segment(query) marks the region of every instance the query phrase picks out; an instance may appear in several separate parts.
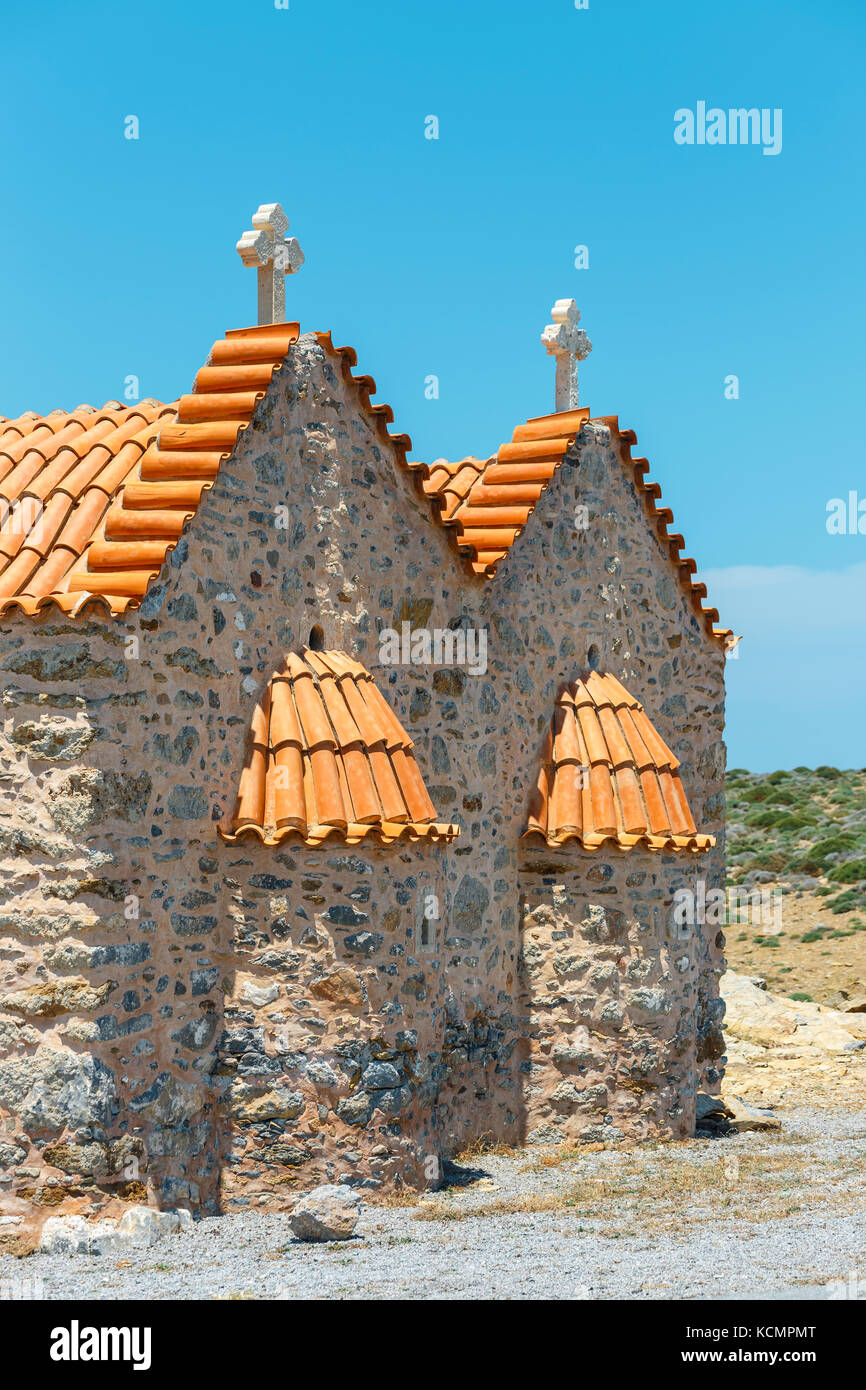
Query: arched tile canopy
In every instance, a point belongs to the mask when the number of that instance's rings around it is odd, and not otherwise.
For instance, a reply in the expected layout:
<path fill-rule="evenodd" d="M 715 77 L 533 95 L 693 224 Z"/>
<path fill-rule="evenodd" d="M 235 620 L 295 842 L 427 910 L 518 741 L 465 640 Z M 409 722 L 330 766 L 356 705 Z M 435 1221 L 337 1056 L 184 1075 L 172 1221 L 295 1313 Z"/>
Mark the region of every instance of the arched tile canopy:
<path fill-rule="evenodd" d="M 460 831 L 456 825 L 439 822 L 415 759 L 412 742 L 366 669 L 342 652 L 305 649 L 289 655 L 273 675 L 252 717 L 249 748 L 233 815 L 218 827 L 221 837 L 231 843 L 247 833 L 274 845 L 293 835 L 314 847 L 333 837 L 353 845 L 371 836 L 385 844 L 400 840 L 451 841 Z"/>
<path fill-rule="evenodd" d="M 660 737 L 641 706 L 613 675 L 592 671 L 586 679 L 567 684 L 559 694 L 546 738 L 537 785 L 532 796 L 525 838 L 540 834 L 551 847 L 575 840 L 587 851 L 609 844 L 626 850 L 641 846 L 654 850 L 701 852 L 715 844 L 714 836 L 698 834 L 682 785 L 677 758 Z"/>

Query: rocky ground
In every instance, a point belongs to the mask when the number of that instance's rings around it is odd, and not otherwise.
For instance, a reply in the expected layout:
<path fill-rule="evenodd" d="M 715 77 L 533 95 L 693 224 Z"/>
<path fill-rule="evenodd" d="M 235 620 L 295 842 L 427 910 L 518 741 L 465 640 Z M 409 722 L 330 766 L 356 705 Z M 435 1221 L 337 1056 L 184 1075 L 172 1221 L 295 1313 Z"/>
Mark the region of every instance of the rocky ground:
<path fill-rule="evenodd" d="M 756 1104 L 775 1108 L 782 1117 L 787 1108 L 808 1104 L 855 1109 L 866 1106 L 866 1013 L 845 1013 L 809 1002 L 778 995 L 756 986 L 753 980 L 729 971 L 723 982 L 726 1005 L 727 1062 L 724 1090 Z"/>
<path fill-rule="evenodd" d="M 749 1133 L 637 1150 L 562 1155 L 551 1152 L 487 1155 L 454 1170 L 450 1188 L 410 1206 L 365 1207 L 352 1241 L 310 1246 L 293 1240 L 287 1217 L 251 1213 L 207 1220 L 145 1252 L 126 1258 L 34 1255 L 23 1261 L 0 1256 L 0 1280 L 39 1280 L 44 1298 L 225 1299 L 540 1299 L 829 1297 L 839 1280 L 850 1288 L 852 1273 L 866 1281 L 866 1106 L 856 1110 L 786 1110 L 782 1132 Z"/>

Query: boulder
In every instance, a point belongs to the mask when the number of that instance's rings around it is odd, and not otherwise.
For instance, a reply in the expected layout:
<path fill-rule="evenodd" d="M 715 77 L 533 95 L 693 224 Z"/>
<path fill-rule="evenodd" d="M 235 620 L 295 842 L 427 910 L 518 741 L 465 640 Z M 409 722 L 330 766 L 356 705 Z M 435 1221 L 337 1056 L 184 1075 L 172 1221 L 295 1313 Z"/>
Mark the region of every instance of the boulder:
<path fill-rule="evenodd" d="M 317 1187 L 300 1198 L 290 1216 L 290 1225 L 296 1238 L 303 1241 L 318 1242 L 350 1239 L 354 1233 L 360 1213 L 361 1198 L 359 1193 L 346 1185 L 327 1184 Z"/>
<path fill-rule="evenodd" d="M 118 1240 L 116 1223 L 108 1220 L 90 1221 L 79 1215 L 49 1217 L 44 1224 L 40 1237 L 38 1249 L 41 1253 L 75 1255 L 84 1254 L 96 1255 L 117 1253 L 121 1247 Z"/>
<path fill-rule="evenodd" d="M 696 1121 L 700 1126 L 707 1120 L 724 1119 L 732 1114 L 721 1097 L 708 1095 L 704 1093 L 699 1093 L 696 1097 Z"/>
<path fill-rule="evenodd" d="M 781 1122 L 770 1109 L 749 1103 L 738 1096 L 717 1097 L 699 1093 L 696 1099 L 696 1125 L 697 1129 L 713 1136 L 750 1131 L 774 1131 L 781 1129 Z"/>
<path fill-rule="evenodd" d="M 747 978 L 729 970 L 721 979 L 721 991 L 726 1003 L 725 1030 L 729 1038 L 766 1048 L 792 1047 L 816 1054 L 837 1054 L 857 1050 L 856 1042 L 866 1040 L 866 1018 L 859 1016 L 859 1011 L 842 1013 L 811 1002 L 774 995 L 758 988 Z"/>
<path fill-rule="evenodd" d="M 188 1210 L 165 1212 L 137 1205 L 126 1211 L 118 1222 L 107 1218 L 90 1222 L 80 1215 L 50 1217 L 43 1225 L 38 1248 L 41 1253 L 105 1255 L 152 1246 L 168 1235 L 191 1229 L 192 1217 Z"/>
<path fill-rule="evenodd" d="M 126 1211 L 118 1223 L 118 1236 L 122 1244 L 136 1248 L 153 1246 L 166 1236 L 189 1230 L 193 1223 L 190 1211 L 183 1209 L 165 1212 L 142 1206 L 135 1206 Z"/>
<path fill-rule="evenodd" d="M 745 1101 L 739 1096 L 728 1097 L 726 1102 L 729 1110 L 728 1128 L 730 1132 L 763 1131 L 775 1131 L 781 1129 L 781 1122 L 769 1108 L 759 1107 Z"/>
<path fill-rule="evenodd" d="M 729 1133 L 728 1121 L 732 1113 L 721 1097 L 698 1093 L 696 1097 L 695 1128 L 696 1137 L 713 1138 Z"/>

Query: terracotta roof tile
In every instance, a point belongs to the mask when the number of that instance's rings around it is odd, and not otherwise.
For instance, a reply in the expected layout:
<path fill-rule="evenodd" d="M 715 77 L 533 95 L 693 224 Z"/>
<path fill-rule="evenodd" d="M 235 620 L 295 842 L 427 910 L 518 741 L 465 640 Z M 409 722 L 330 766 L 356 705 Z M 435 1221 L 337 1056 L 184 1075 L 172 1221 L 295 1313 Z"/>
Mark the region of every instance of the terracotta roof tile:
<path fill-rule="evenodd" d="M 690 599 L 696 615 L 700 618 L 707 633 L 727 648 L 736 644 L 732 630 L 715 626 L 718 622 L 719 614 L 715 608 L 702 606 L 707 592 L 705 584 L 695 582 L 692 578 L 698 567 L 692 558 L 680 555 L 685 543 L 681 533 L 668 533 L 667 527 L 673 522 L 673 513 L 670 508 L 656 506 L 662 495 L 659 483 L 645 481 L 650 466 L 646 458 L 632 458 L 631 449 L 638 442 L 634 430 L 620 430 L 617 416 L 602 417 L 598 422 L 606 426 L 618 444 L 621 460 L 643 498 L 649 521 L 662 543 L 666 545 L 669 556 L 677 571 L 679 583 Z"/>
<path fill-rule="evenodd" d="M 713 836 L 698 834 L 682 786 L 678 760 L 660 737 L 640 705 L 612 674 L 593 673 L 564 687 L 558 696 L 546 740 L 536 789 L 532 797 L 525 838 L 538 833 L 553 847 L 574 838 L 588 851 L 609 843 L 626 850 L 639 845 L 654 850 L 700 852 L 716 844 Z"/>
<path fill-rule="evenodd" d="M 328 355 L 337 359 L 343 380 L 356 390 L 361 407 L 373 422 L 382 440 L 394 447 L 401 462 L 410 469 L 426 467 L 406 462 L 406 454 L 411 445 L 411 438 L 404 433 L 390 434 L 386 425 L 393 421 L 393 410 L 386 404 L 372 404 L 369 397 L 376 391 L 376 383 L 370 375 L 353 375 L 351 368 L 357 364 L 357 354 L 351 346 L 334 347 L 330 332 L 314 334 L 319 344 Z"/>
<path fill-rule="evenodd" d="M 485 461 L 470 457 L 453 463 L 439 459 L 430 465 L 414 462 L 406 464 L 418 474 L 421 491 L 432 502 L 438 520 L 452 529 L 458 550 L 467 557 L 474 573 L 490 578 L 526 524 L 536 502 L 576 438 L 583 423 L 589 418 L 589 410 L 580 409 L 532 419 L 515 429 L 511 443 L 500 446 L 498 453 Z"/>
<path fill-rule="evenodd" d="M 163 561 L 197 508 L 204 489 L 210 487 L 299 331 L 297 323 L 233 330 L 215 344 L 190 393 L 170 406 L 147 400 L 128 408 L 113 400 L 100 410 L 84 405 L 73 411 L 0 419 L 0 523 L 0 613 L 13 606 L 32 613 L 52 603 L 74 615 L 100 600 L 114 615 L 139 604 L 159 565 L 156 542 L 163 543 Z M 358 359 L 352 347 L 335 347 L 329 333 L 316 333 L 321 348 L 334 359 L 383 441 L 391 445 L 476 575 L 493 577 L 590 413 L 584 408 L 530 419 L 489 459 L 436 460 L 432 465 L 408 459 L 410 436 L 387 430 L 394 414 L 388 405 L 371 403 L 376 383 L 369 375 L 351 373 Z M 694 581 L 695 560 L 682 556 L 683 537 L 666 531 L 673 518 L 669 508 L 657 508 L 661 487 L 645 480 L 648 461 L 630 457 L 635 432 L 619 429 L 617 416 L 601 420 L 618 439 L 621 457 L 645 501 L 648 515 L 709 635 L 729 649 L 737 640 L 729 629 L 717 627 L 718 611 L 702 606 L 706 586 Z M 9 505 L 19 507 L 26 525 L 8 524 Z M 48 510 L 60 492 L 70 497 L 71 509 L 58 503 Z M 31 519 L 41 499 L 47 512 Z M 118 574 L 124 575 L 114 590 L 106 586 Z M 125 559 L 117 546 L 131 546 Z"/>
<path fill-rule="evenodd" d="M 296 323 L 232 331 L 216 344 L 191 393 L 169 406 L 149 399 L 128 407 L 112 400 L 99 410 L 86 406 L 41 417 L 31 413 L 0 424 L 0 612 L 16 607 L 32 614 L 52 604 L 74 615 L 99 601 L 114 615 L 137 606 L 217 475 L 221 461 L 229 455 L 299 331 Z"/>
<path fill-rule="evenodd" d="M 252 715 L 249 749 L 232 817 L 218 827 L 222 838 L 232 843 L 248 832 L 271 846 L 294 834 L 313 847 L 334 835 L 353 844 L 371 835 L 384 844 L 403 839 L 449 841 L 458 834 L 458 826 L 439 822 L 415 760 L 412 742 L 365 667 L 339 651 L 315 652 L 306 648 L 299 654 L 291 652 L 273 676 Z"/>
<path fill-rule="evenodd" d="M 591 412 L 586 408 L 532 419 L 515 429 L 511 443 L 502 445 L 496 454 L 484 462 L 471 456 L 453 463 L 440 458 L 430 465 L 410 460 L 405 465 L 416 474 L 422 492 L 434 506 L 438 520 L 453 530 L 458 549 L 468 556 L 474 573 L 490 578 L 527 521 L 538 500 Z M 645 503 L 650 523 L 664 545 L 677 571 L 677 577 L 709 635 L 729 648 L 734 638 L 731 630 L 714 626 L 719 616 L 716 609 L 702 607 L 707 587 L 692 580 L 697 567 L 695 560 L 681 556 L 684 540 L 680 533 L 667 533 L 674 516 L 669 508 L 656 505 L 661 496 L 660 484 L 644 480 L 650 466 L 645 458 L 631 458 L 631 448 L 638 441 L 633 430 L 620 430 L 617 417 L 605 417 L 597 422 L 609 428 L 619 447 L 620 456 Z"/>

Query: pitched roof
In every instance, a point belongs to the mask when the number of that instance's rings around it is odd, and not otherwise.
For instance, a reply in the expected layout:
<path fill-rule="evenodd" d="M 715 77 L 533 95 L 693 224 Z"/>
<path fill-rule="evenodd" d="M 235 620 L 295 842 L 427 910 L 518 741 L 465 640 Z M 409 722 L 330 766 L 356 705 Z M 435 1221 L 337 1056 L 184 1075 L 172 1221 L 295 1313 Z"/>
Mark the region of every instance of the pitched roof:
<path fill-rule="evenodd" d="M 298 323 L 232 330 L 215 344 L 190 394 L 167 406 L 151 399 L 129 407 L 110 401 L 100 411 L 90 407 L 0 420 L 0 614 L 14 607 L 33 614 L 52 604 L 74 617 L 96 605 L 116 616 L 138 605 L 237 442 L 299 331 Z M 586 408 L 533 418 L 515 429 L 511 441 L 486 460 L 468 457 L 455 463 L 408 460 L 411 437 L 387 429 L 394 416 L 389 405 L 370 401 L 377 387 L 372 376 L 351 373 L 358 360 L 352 347 L 334 347 L 330 333 L 315 333 L 319 345 L 333 358 L 383 442 L 391 446 L 476 574 L 490 578 L 525 525 L 538 500 L 590 413 Z M 603 417 L 619 445 L 622 460 L 644 498 L 650 522 L 667 548 L 681 585 L 710 636 L 728 645 L 733 632 L 717 627 L 718 610 L 703 607 L 706 585 L 694 582 L 695 560 L 680 555 L 684 537 L 667 533 L 672 511 L 656 506 L 662 489 L 646 480 L 647 460 L 630 456 L 635 432 L 619 430 L 617 417 Z"/>
<path fill-rule="evenodd" d="M 411 468 L 415 466 L 406 462 L 406 453 L 411 447 L 411 437 L 404 433 L 390 433 L 387 426 L 394 420 L 393 409 L 386 403 L 373 404 L 370 398 L 377 390 L 375 379 L 367 374 L 353 375 L 351 368 L 357 364 L 357 352 L 350 346 L 334 347 L 330 332 L 318 332 L 313 335 L 327 354 L 338 360 L 342 377 L 346 384 L 355 390 L 361 407 L 371 420 L 383 442 L 393 447 L 401 464 Z"/>
<path fill-rule="evenodd" d="M 421 488 L 432 502 L 439 520 L 454 531 L 457 548 L 468 555 L 474 572 L 489 578 L 524 527 L 537 502 L 589 415 L 587 408 L 533 418 L 514 430 L 511 443 L 501 445 L 496 455 L 483 462 L 471 456 L 453 464 L 441 459 L 430 465 L 408 465 L 423 468 Z"/>
<path fill-rule="evenodd" d="M 406 466 L 417 474 L 422 492 L 431 502 L 438 520 L 453 531 L 457 549 L 467 556 L 475 573 L 490 578 L 526 524 L 531 512 L 585 423 L 599 423 L 608 427 L 618 446 L 621 460 L 643 499 L 650 522 L 676 568 L 678 580 L 709 635 L 729 645 L 733 631 L 715 626 L 720 616 L 715 608 L 704 608 L 701 601 L 707 594 L 706 586 L 692 580 L 698 566 L 693 559 L 679 554 L 685 543 L 682 535 L 667 532 L 674 516 L 670 509 L 656 506 L 662 492 L 659 483 L 645 481 L 650 466 L 645 458 L 631 458 L 631 447 L 638 441 L 633 430 L 620 431 L 616 415 L 592 421 L 588 408 L 533 418 L 515 429 L 511 443 L 504 445 L 486 461 L 470 456 L 453 463 L 441 458 L 430 464 L 409 460 Z"/>
<path fill-rule="evenodd" d="M 0 420 L 0 613 L 15 607 L 32 614 L 52 604 L 75 616 L 94 601 L 115 615 L 137 605 L 200 503 L 202 492 L 213 485 L 222 459 L 229 457 L 299 329 L 289 324 L 231 331 L 213 347 L 191 393 L 166 406 L 150 399 L 128 408 L 111 401 L 99 411 L 85 405 L 70 413 L 56 411 L 44 417 L 29 414 L 12 421 Z"/>
<path fill-rule="evenodd" d="M 613 675 L 593 672 L 585 679 L 568 684 L 558 695 L 544 747 L 542 763 L 524 837 L 541 834 L 552 847 L 574 839 L 589 851 L 610 843 L 624 850 L 643 846 L 653 850 L 705 851 L 715 844 L 714 836 L 698 834 L 682 786 L 678 760 L 656 731 L 639 702 L 630 695 Z"/>
<path fill-rule="evenodd" d="M 233 814 L 218 827 L 221 837 L 231 843 L 250 833 L 271 846 L 295 834 L 312 847 L 333 836 L 353 845 L 371 835 L 385 845 L 399 839 L 449 841 L 459 833 L 458 826 L 439 822 L 413 754 L 414 745 L 364 666 L 339 651 L 314 652 L 305 647 L 300 654 L 290 653 L 272 677 L 252 717 L 249 748 Z"/>

